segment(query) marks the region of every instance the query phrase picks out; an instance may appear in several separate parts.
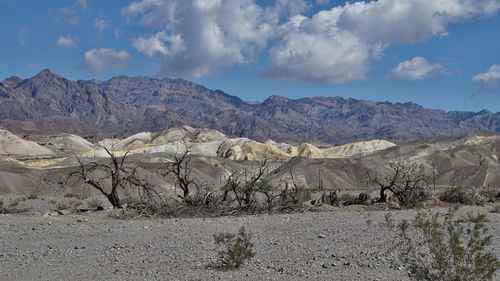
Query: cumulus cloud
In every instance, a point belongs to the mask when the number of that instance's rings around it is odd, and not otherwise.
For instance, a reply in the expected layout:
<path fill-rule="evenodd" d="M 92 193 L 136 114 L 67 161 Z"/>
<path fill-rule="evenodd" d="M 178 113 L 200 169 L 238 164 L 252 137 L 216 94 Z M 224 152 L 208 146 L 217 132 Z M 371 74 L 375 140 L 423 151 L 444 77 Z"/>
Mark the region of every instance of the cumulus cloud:
<path fill-rule="evenodd" d="M 68 35 L 63 35 L 59 36 L 58 41 L 57 39 L 56 44 L 58 47 L 65 48 L 72 47 L 76 47 L 77 43 L 76 45 L 77 38 L 71 35 L 72 34 L 66 34 Z"/>
<path fill-rule="evenodd" d="M 500 9 L 500 2 L 496 0 L 406 0 L 402 1 L 388 0 L 348 2 L 342 5 L 320 11 L 310 16 L 301 15 L 312 6 L 303 0 L 276 0 L 273 5 L 260 5 L 254 0 L 136 0 L 122 9 L 122 15 L 130 19 L 137 19 L 139 23 L 153 31 L 153 35 L 143 35 L 133 40 L 133 47 L 147 56 L 161 55 L 165 57 L 159 75 L 193 78 L 211 74 L 232 66 L 250 63 L 264 50 L 268 51 L 269 65 L 264 72 L 265 76 L 281 79 L 291 79 L 338 84 L 365 79 L 370 69 L 370 64 L 381 57 L 386 49 L 393 46 L 421 43 L 433 38 L 447 36 L 449 26 L 472 18 L 491 16 Z M 317 0 L 312 3 L 322 4 L 329 1 Z"/>
<path fill-rule="evenodd" d="M 98 29 L 99 33 L 101 33 L 110 26 L 110 22 L 108 20 L 102 19 L 94 19 L 94 27 Z"/>
<path fill-rule="evenodd" d="M 159 70 L 159 75 L 175 77 L 196 78 L 218 72 L 230 66 L 247 64 L 253 61 L 256 55 L 266 47 L 274 32 L 280 14 L 290 13 L 290 9 L 301 9 L 299 4 L 304 1 L 279 1 L 280 6 L 273 6 L 271 10 L 257 5 L 254 0 L 214 0 L 208 1 L 194 0 L 190 1 L 182 0 L 144 0 L 133 2 L 122 10 L 122 14 L 129 17 L 134 16 L 140 17 L 139 22 L 144 26 L 157 29 L 158 33 L 152 36 L 144 36 L 137 38 L 133 41 L 133 46 L 146 55 L 161 54 L 166 57 Z"/>
<path fill-rule="evenodd" d="M 500 2 L 493 0 L 407 0 L 403 1 L 385 0 L 349 3 L 344 5 L 321 11 L 311 17 L 295 17 L 282 27 L 283 36 L 277 45 L 270 50 L 270 67 L 263 73 L 272 78 L 293 79 L 338 84 L 365 79 L 371 62 L 380 58 L 384 50 L 391 46 L 413 44 L 425 41 L 433 37 L 446 36 L 448 25 L 472 18 L 492 15 L 500 9 Z"/>
<path fill-rule="evenodd" d="M 162 0 L 141 0 L 143 1 L 139 1 L 133 2 L 127 6 L 122 9 L 122 15 L 129 16 L 134 16 L 142 14 L 149 10 L 149 9 L 162 6 L 165 2 Z"/>
<path fill-rule="evenodd" d="M 495 65 L 491 66 L 489 70 L 483 73 L 477 75 L 472 78 L 475 82 L 479 83 L 488 88 L 493 88 L 497 87 L 500 83 L 500 65 L 494 64 Z"/>
<path fill-rule="evenodd" d="M 164 55 L 175 54 L 184 50 L 184 44 L 182 39 L 179 34 L 173 35 L 167 35 L 167 33 L 162 31 L 155 34 L 155 35 L 147 37 L 141 37 L 134 39 L 132 45 L 140 52 L 147 56 L 152 57 L 156 54 L 160 53 Z"/>
<path fill-rule="evenodd" d="M 440 64 L 430 62 L 426 59 L 421 57 L 414 57 L 413 59 L 404 61 L 398 64 L 391 72 L 389 76 L 391 79 L 398 80 L 410 80 L 408 81 L 422 80 L 445 72 L 445 68 Z"/>
<path fill-rule="evenodd" d="M 84 61 L 81 63 L 84 68 L 93 72 L 101 72 L 109 69 L 121 67 L 130 57 L 129 53 L 125 50 L 117 51 L 111 48 L 103 48 L 99 49 L 93 49 L 86 52 L 84 56 Z"/>
<path fill-rule="evenodd" d="M 268 77 L 280 79 L 292 79 L 339 84 L 357 80 L 363 80 L 368 70 L 367 60 L 380 56 L 383 47 L 379 44 L 370 44 L 351 33 L 336 27 L 335 23 L 338 11 L 332 10 L 319 13 L 311 19 L 300 16 L 293 18 L 285 28 L 285 34 L 277 46 L 273 47 L 269 52 L 270 66 L 263 74 Z"/>

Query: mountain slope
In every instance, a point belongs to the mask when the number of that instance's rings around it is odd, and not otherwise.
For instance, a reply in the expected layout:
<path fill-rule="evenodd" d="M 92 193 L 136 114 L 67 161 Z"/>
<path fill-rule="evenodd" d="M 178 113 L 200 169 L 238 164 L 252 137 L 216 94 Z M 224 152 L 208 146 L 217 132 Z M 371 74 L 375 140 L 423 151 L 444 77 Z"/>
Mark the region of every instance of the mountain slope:
<path fill-rule="evenodd" d="M 13 76 L 0 83 L 0 119 L 9 120 L 9 129 L 17 133 L 26 133 L 21 125 L 17 126 L 14 120 L 28 122 L 33 121 L 33 131 L 42 131 L 34 121 L 61 116 L 66 122 L 58 122 L 58 127 L 50 129 L 50 133 L 76 133 L 77 128 L 86 127 L 85 132 L 91 133 L 98 130 L 107 133 L 128 135 L 142 131 L 158 131 L 184 125 L 216 129 L 228 135 L 249 138 L 262 141 L 272 139 L 276 141 L 346 143 L 360 140 L 383 139 L 399 143 L 441 135 L 457 135 L 478 130 L 500 131 L 500 114 L 483 111 L 477 113 L 426 109 L 413 103 L 393 103 L 366 101 L 336 97 L 318 97 L 293 100 L 273 95 L 261 103 L 249 103 L 218 90 L 211 90 L 191 82 L 180 79 L 157 79 L 145 77 L 115 77 L 107 81 L 71 81 L 49 71 L 45 70 L 31 78 L 25 80 Z M 70 120 L 86 123 L 72 127 Z"/>

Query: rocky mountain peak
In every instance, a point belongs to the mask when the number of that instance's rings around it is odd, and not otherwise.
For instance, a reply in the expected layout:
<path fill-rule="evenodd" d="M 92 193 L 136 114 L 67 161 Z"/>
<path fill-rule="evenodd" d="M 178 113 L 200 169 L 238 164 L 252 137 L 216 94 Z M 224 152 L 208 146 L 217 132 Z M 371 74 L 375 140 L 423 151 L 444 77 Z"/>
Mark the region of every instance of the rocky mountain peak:
<path fill-rule="evenodd" d="M 13 76 L 6 78 L 3 82 L 3 84 L 8 86 L 12 88 L 15 88 L 17 86 L 21 83 L 22 83 L 23 79 L 19 77 L 15 76 Z"/>
<path fill-rule="evenodd" d="M 418 139 L 434 137 L 440 135 L 459 135 L 478 130 L 500 131 L 500 114 L 483 111 L 478 113 L 427 109 L 413 103 L 396 103 L 367 101 L 338 97 L 323 97 L 292 99 L 275 95 L 271 96 L 261 103 L 246 103 L 237 97 L 218 90 L 211 90 L 201 85 L 181 79 L 118 76 L 106 81 L 71 81 L 46 69 L 29 79 L 11 78 L 4 81 L 5 87 L 0 87 L 0 97 L 9 97 L 0 99 L 0 120 L 34 121 L 56 116 L 71 117 L 57 129 L 62 132 L 74 119 L 109 134 L 131 134 L 143 131 L 159 131 L 182 125 L 216 129 L 229 136 L 246 137 L 258 140 L 273 139 L 277 141 L 298 142 L 314 141 L 339 144 L 372 139 L 383 139 L 398 143 L 403 143 Z M 21 131 L 31 125 L 17 126 Z"/>
<path fill-rule="evenodd" d="M 262 102 L 263 106 L 265 103 L 266 105 L 271 104 L 286 104 L 289 100 L 288 98 L 281 96 L 276 95 L 272 95 Z"/>

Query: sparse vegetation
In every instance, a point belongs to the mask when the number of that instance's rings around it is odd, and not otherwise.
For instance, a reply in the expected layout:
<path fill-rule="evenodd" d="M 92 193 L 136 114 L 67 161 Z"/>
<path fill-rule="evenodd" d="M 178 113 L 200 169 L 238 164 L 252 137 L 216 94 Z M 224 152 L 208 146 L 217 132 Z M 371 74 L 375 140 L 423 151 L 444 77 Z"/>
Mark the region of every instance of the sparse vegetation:
<path fill-rule="evenodd" d="M 223 233 L 215 234 L 214 238 L 216 246 L 217 256 L 216 268 L 224 270 L 231 269 L 237 269 L 243 266 L 254 257 L 253 244 L 251 241 L 251 233 L 247 232 L 243 225 L 239 230 L 237 234 L 227 232 Z"/>
<path fill-rule="evenodd" d="M 151 196 L 154 192 L 153 188 L 146 179 L 138 175 L 138 166 L 130 167 L 124 164 L 128 153 L 127 151 L 122 157 L 118 157 L 107 148 L 104 146 L 100 146 L 104 149 L 111 160 L 111 164 L 94 162 L 84 164 L 78 156 L 75 156 L 79 164 L 79 169 L 69 174 L 66 180 L 67 181 L 73 178 L 83 181 L 83 183 L 94 188 L 103 194 L 109 201 L 114 208 L 122 208 L 122 204 L 118 189 L 135 188 L 142 194 L 146 196 Z M 99 177 L 98 174 L 101 174 L 104 173 L 104 177 Z M 105 185 L 109 183 L 109 187 Z M 110 180 L 110 182 L 105 183 Z"/>
<path fill-rule="evenodd" d="M 493 280 L 496 271 L 500 268 L 500 263 L 493 253 L 488 252 L 487 247 L 491 245 L 492 237 L 486 233 L 487 230 L 481 218 L 472 219 L 467 223 L 462 223 L 454 219 L 454 210 L 445 217 L 438 214 L 418 214 L 413 222 L 402 221 L 399 226 L 400 233 L 399 238 L 395 246 L 402 259 L 406 264 L 413 280 L 432 280 L 455 281 L 459 280 L 482 281 Z"/>
<path fill-rule="evenodd" d="M 227 206 L 238 209 L 241 211 L 253 213 L 264 211 L 271 212 L 275 210 L 281 211 L 298 207 L 301 207 L 304 201 L 310 198 L 310 194 L 301 187 L 296 184 L 292 170 L 289 168 L 290 179 L 279 184 L 274 184 L 265 179 L 271 173 L 271 164 L 270 159 L 265 159 L 259 163 L 257 167 L 251 170 L 243 169 L 229 174 L 223 189 L 223 193 L 221 202 Z"/>
<path fill-rule="evenodd" d="M 38 194 L 38 190 L 34 189 L 36 190 L 34 190 L 31 192 L 30 193 L 27 197 L 28 200 L 35 200 L 39 198 Z"/>
<path fill-rule="evenodd" d="M 89 200 L 87 204 L 88 208 L 94 209 L 96 210 L 104 207 L 104 205 L 102 201 L 100 199 L 96 198 L 93 198 Z"/>
<path fill-rule="evenodd" d="M 69 198 L 75 198 L 81 200 L 83 200 L 87 198 L 88 196 L 82 193 L 73 192 L 69 192 L 65 194 L 64 197 Z"/>
<path fill-rule="evenodd" d="M 388 162 L 389 168 L 389 173 L 384 173 L 376 171 L 368 171 L 367 174 L 369 181 L 379 186 L 380 188 L 380 202 L 388 202 L 389 195 L 394 196 L 394 198 L 401 207 L 409 208 L 413 208 L 419 203 L 429 198 L 428 183 L 428 179 L 421 169 L 421 168 L 415 165 L 410 165 L 402 161 Z"/>
<path fill-rule="evenodd" d="M 363 205 L 371 203 L 369 202 L 370 198 L 368 194 L 366 193 L 360 193 L 356 196 L 350 193 L 345 193 L 340 196 L 338 200 L 345 206 L 350 205 Z"/>
<path fill-rule="evenodd" d="M 386 213 L 384 216 L 385 225 L 390 228 L 394 227 L 394 219 L 392 218 L 392 214 L 390 213 Z"/>
<path fill-rule="evenodd" d="M 0 214 L 12 214 L 25 212 L 28 209 L 18 208 L 18 206 L 21 200 L 18 198 L 13 201 L 8 205 L 5 204 L 3 200 L 0 199 Z"/>
<path fill-rule="evenodd" d="M 443 194 L 440 196 L 440 200 L 450 203 L 455 203 L 469 205 L 482 205 L 487 200 L 481 200 L 480 195 L 476 193 L 475 189 L 462 187 L 451 186 L 445 190 Z"/>
<path fill-rule="evenodd" d="M 191 176 L 192 170 L 190 163 L 192 159 L 189 154 L 189 150 L 184 151 L 180 156 L 176 154 L 174 157 L 174 161 L 168 163 L 161 169 L 158 171 L 164 176 L 168 176 L 172 175 L 174 178 L 174 185 L 176 189 L 180 189 L 182 193 L 181 198 L 187 199 L 190 193 L 193 189 L 198 190 L 200 187 L 199 183 Z"/>
<path fill-rule="evenodd" d="M 72 208 L 72 205 L 68 202 L 64 201 L 62 202 L 58 202 L 56 206 L 56 209 L 59 210 L 68 210 Z"/>

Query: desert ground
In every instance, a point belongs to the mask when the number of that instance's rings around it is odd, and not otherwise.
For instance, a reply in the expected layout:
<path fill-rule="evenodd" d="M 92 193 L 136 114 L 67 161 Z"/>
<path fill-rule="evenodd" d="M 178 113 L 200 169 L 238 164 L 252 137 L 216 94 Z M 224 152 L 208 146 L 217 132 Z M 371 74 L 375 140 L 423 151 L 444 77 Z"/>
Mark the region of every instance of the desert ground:
<path fill-rule="evenodd" d="M 339 211 L 210 218 L 132 219 L 117 219 L 109 217 L 108 211 L 54 216 L 35 214 L 0 215 L 0 280 L 254 280 L 349 280 L 372 281 L 409 280 L 406 268 L 389 249 L 396 231 L 386 226 L 385 217 L 390 212 L 396 225 L 401 219 L 411 219 L 416 211 L 363 211 L 347 208 Z M 227 231 L 236 232 L 242 225 L 251 231 L 256 255 L 245 268 L 237 270 L 222 271 L 209 267 L 215 260 L 213 234 Z M 500 213 L 491 213 L 486 224 L 493 236 L 492 251 L 500 257 Z"/>

